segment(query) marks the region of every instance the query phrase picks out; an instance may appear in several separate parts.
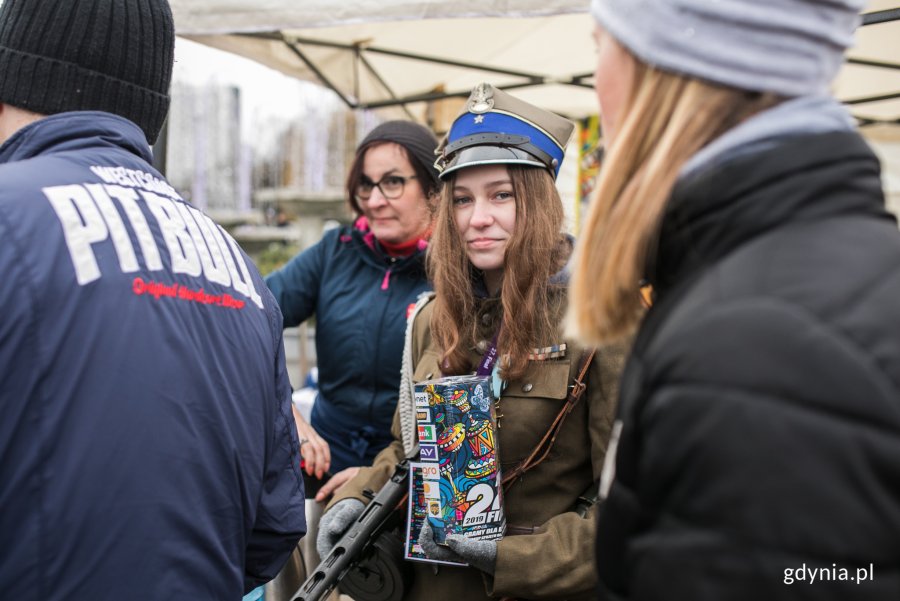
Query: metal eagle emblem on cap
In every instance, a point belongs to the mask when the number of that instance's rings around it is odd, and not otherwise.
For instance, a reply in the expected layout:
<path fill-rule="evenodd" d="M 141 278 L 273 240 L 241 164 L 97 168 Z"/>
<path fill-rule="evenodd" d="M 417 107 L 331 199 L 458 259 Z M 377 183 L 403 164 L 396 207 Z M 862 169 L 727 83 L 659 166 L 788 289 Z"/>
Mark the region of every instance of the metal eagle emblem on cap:
<path fill-rule="evenodd" d="M 474 88 L 467 102 L 467 108 L 468 112 L 478 114 L 484 113 L 489 111 L 494 107 L 493 94 L 493 89 L 489 84 L 481 83 Z"/>

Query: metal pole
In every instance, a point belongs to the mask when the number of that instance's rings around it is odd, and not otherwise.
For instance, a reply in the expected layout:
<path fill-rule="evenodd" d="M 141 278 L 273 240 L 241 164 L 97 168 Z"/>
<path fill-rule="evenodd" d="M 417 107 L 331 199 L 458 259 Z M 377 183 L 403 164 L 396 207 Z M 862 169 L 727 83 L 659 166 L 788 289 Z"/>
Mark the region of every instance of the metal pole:
<path fill-rule="evenodd" d="M 153 165 L 165 178 L 166 174 L 167 151 L 169 132 L 169 121 L 168 116 L 165 120 L 156 143 L 152 147 Z"/>

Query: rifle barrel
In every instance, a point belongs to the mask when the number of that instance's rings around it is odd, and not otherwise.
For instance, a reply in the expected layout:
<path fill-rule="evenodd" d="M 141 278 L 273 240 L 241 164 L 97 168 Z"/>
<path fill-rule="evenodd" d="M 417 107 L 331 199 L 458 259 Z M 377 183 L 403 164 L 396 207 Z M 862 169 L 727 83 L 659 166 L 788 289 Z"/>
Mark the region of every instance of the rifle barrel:
<path fill-rule="evenodd" d="M 291 601 L 319 601 L 329 594 L 351 569 L 365 556 L 382 528 L 406 492 L 409 469 L 409 460 L 404 460 L 396 466 L 394 473 L 385 485 L 366 507 L 356 521 L 344 534 L 332 550 L 319 564 L 294 595 Z"/>

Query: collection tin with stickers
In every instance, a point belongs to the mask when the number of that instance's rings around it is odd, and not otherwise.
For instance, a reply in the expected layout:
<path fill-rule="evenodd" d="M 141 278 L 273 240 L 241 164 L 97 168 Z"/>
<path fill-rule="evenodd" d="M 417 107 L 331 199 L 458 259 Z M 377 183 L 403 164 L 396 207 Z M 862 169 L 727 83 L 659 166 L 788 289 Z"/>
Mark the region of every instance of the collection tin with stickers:
<path fill-rule="evenodd" d="M 432 527 L 436 543 L 443 543 L 447 534 L 462 534 L 472 539 L 495 540 L 503 537 L 506 525 L 502 502 L 502 491 L 496 440 L 496 423 L 492 413 L 493 403 L 490 376 L 451 376 L 415 384 L 415 398 L 421 463 L 433 466 L 430 472 L 439 476 L 436 487 L 430 485 L 428 494 L 418 495 L 424 503 L 428 520 Z"/>

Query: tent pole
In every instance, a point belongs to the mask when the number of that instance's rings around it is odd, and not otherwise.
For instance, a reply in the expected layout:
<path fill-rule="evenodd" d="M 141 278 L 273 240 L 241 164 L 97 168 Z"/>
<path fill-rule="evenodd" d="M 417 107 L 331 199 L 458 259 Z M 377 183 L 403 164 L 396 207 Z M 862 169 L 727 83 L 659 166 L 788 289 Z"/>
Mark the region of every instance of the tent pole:
<path fill-rule="evenodd" d="M 383 78 L 362 54 L 360 53 L 358 57 L 362 63 L 375 79 L 380 83 L 393 100 L 399 100 L 396 94 Z M 416 121 L 415 117 L 413 116 L 406 103 L 402 103 L 402 108 L 411 121 Z"/>
<path fill-rule="evenodd" d="M 852 64 L 889 69 L 900 69 L 900 63 L 893 63 L 863 59 L 847 58 L 845 62 Z"/>
<path fill-rule="evenodd" d="M 467 97 L 471 94 L 471 89 L 452 92 L 432 92 L 408 96 L 393 100 L 387 100 L 364 103 L 359 104 L 360 108 L 372 109 L 389 107 L 401 104 L 445 99 L 455 97 Z M 547 83 L 546 81 L 540 81 L 536 82 L 528 82 L 513 84 L 507 84 L 502 87 L 504 91 L 509 90 L 530 87 Z"/>
<path fill-rule="evenodd" d="M 169 126 L 170 122 L 167 115 L 156 142 L 152 147 L 153 165 L 165 178 L 166 175 L 167 151 L 169 132 Z"/>
<path fill-rule="evenodd" d="M 358 104 L 351 102 L 324 74 L 310 59 L 290 42 L 285 39 L 283 41 L 288 48 L 330 89 L 351 109 L 355 109 L 360 108 Z"/>
<path fill-rule="evenodd" d="M 860 26 L 870 25 L 892 21 L 900 20 L 900 8 L 896 8 L 892 9 L 882 10 L 863 14 Z"/>
<path fill-rule="evenodd" d="M 537 83 L 542 83 L 546 77 L 538 74 L 494 67 L 483 64 L 477 64 L 461 61 L 457 61 L 439 57 L 397 51 L 371 46 L 365 46 L 361 48 L 367 52 L 380 54 L 413 60 L 477 70 L 533 80 Z M 290 39 L 292 43 L 305 45 L 326 47 L 353 51 L 361 46 L 357 44 L 347 44 L 293 36 Z M 239 34 L 251 37 L 260 37 L 271 39 L 272 35 L 250 34 Z"/>
<path fill-rule="evenodd" d="M 854 99 L 844 100 L 840 101 L 844 104 L 851 105 L 869 103 L 900 98 L 900 91 L 895 93 Z"/>

